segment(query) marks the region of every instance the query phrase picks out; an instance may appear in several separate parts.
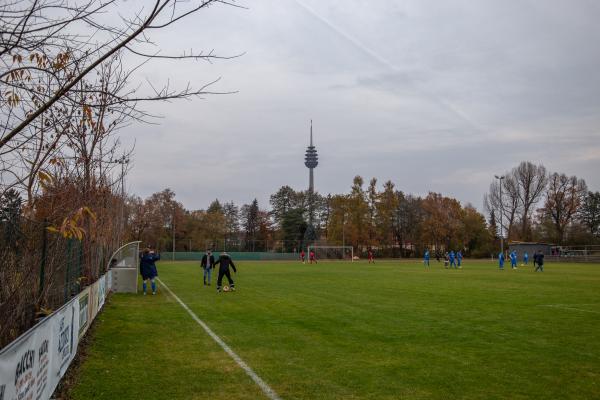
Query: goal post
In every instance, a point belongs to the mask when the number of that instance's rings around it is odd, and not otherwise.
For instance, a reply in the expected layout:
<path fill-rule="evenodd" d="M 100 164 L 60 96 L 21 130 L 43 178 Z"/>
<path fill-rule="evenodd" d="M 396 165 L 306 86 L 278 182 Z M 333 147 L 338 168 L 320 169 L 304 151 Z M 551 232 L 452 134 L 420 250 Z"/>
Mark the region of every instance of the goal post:
<path fill-rule="evenodd" d="M 354 261 L 353 246 L 331 246 L 313 245 L 309 245 L 307 249 L 309 255 L 311 251 L 314 251 L 316 259 L 347 260 Z"/>

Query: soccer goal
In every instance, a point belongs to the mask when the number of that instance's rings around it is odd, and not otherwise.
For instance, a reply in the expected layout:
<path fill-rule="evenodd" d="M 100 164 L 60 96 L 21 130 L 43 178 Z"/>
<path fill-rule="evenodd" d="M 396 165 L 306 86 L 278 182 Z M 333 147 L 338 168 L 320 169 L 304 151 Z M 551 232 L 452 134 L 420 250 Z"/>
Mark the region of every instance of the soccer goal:
<path fill-rule="evenodd" d="M 308 248 L 308 253 L 309 255 L 311 250 L 314 251 L 317 260 L 321 259 L 340 260 L 347 260 L 354 261 L 353 246 L 331 246 L 309 245 Z"/>

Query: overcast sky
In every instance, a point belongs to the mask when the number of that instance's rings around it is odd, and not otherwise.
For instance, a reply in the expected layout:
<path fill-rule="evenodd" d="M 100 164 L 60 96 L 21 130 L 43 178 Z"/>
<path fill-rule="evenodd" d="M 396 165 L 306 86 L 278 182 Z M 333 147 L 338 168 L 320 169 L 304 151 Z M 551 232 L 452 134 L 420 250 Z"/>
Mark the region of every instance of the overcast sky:
<path fill-rule="evenodd" d="M 591 190 L 600 190 L 600 2 L 581 0 L 448 1 L 266 0 L 244 2 L 248 10 L 216 6 L 154 36 L 165 54 L 187 49 L 216 51 L 220 55 L 246 54 L 230 61 L 155 63 L 139 71 L 141 78 L 183 87 L 189 82 L 196 87 L 221 76 L 214 89 L 239 93 L 145 107 L 163 116 L 159 125 L 133 125 L 122 132 L 123 144 L 136 143 L 133 169 L 127 177 L 129 191 L 143 197 L 169 186 L 188 210 L 206 208 L 214 198 L 244 204 L 256 197 L 262 207 L 267 207 L 269 195 L 285 184 L 300 190 L 308 187 L 308 171 L 303 164 L 311 118 L 320 162 L 315 172 L 315 188 L 322 194 L 348 192 L 354 176 L 377 177 L 380 184 L 389 179 L 405 192 L 424 195 L 429 191 L 441 192 L 482 209 L 482 198 L 494 175 L 510 169 L 523 160 L 544 164 L 548 169 L 584 178 Z"/>

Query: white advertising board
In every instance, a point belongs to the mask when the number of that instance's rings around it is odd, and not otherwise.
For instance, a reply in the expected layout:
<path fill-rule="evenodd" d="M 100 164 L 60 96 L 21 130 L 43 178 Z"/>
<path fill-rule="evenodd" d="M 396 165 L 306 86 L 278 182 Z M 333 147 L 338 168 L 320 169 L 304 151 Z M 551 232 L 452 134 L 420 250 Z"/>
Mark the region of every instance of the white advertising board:
<path fill-rule="evenodd" d="M 43 320 L 0 351 L 0 400 L 45 400 L 49 399 L 74 358 L 76 353 L 79 340 L 86 332 L 93 319 L 104 304 L 107 291 L 107 281 L 110 282 L 109 274 L 101 276 L 99 280 L 72 299 L 58 310 Z"/>

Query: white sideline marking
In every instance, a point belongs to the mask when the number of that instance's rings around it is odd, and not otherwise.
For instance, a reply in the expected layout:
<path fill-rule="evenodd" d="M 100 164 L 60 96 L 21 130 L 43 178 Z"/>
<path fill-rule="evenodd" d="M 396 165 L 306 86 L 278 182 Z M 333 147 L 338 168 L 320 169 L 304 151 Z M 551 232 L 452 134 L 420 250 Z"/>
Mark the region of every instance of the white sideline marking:
<path fill-rule="evenodd" d="M 246 373 L 261 389 L 269 399 L 274 400 L 281 400 L 281 399 L 274 390 L 251 369 L 229 346 L 206 325 L 185 303 L 172 292 L 168 286 L 157 277 L 157 279 L 160 283 L 169 293 L 212 338 L 216 343 L 220 345 L 223 349 Z"/>
<path fill-rule="evenodd" d="M 600 312 L 599 311 L 587 310 L 578 308 L 570 307 L 564 305 L 558 304 L 551 305 L 538 305 L 544 307 L 548 307 L 559 308 L 569 310 L 576 310 L 576 311 L 592 313 L 600 314 Z"/>

